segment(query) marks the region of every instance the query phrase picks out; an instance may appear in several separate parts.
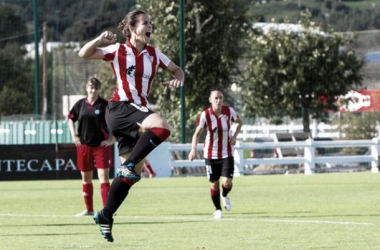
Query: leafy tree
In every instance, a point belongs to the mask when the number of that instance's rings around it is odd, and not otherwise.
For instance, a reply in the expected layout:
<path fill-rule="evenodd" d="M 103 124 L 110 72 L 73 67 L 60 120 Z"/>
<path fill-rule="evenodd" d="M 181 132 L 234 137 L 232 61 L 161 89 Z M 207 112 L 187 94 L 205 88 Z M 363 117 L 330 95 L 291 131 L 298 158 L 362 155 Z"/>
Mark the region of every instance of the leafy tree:
<path fill-rule="evenodd" d="M 134 1 L 129 1 L 121 3 L 114 0 L 104 0 L 99 4 L 100 8 L 95 12 L 93 10 L 90 16 L 86 16 L 75 21 L 72 26 L 67 29 L 64 34 L 64 41 L 81 41 L 88 40 L 92 39 L 97 36 L 104 31 L 108 29 L 115 32 L 119 23 L 124 17 L 128 10 L 134 3 Z M 88 4 L 94 4 L 91 2 L 85 2 Z M 119 10 L 123 9 L 123 13 Z M 126 6 L 128 8 L 121 8 Z"/>
<path fill-rule="evenodd" d="M 102 63 L 96 76 L 101 82 L 102 83 L 100 96 L 106 99 L 110 99 L 115 88 L 116 80 L 114 76 L 110 71 L 110 65 L 106 63 Z"/>
<path fill-rule="evenodd" d="M 4 49 L 0 50 L 0 111 L 0 115 L 6 115 L 19 114 L 32 113 L 33 109 L 33 100 L 34 94 L 33 90 L 32 61 L 23 59 L 24 52 L 20 50 L 19 45 L 12 43 L 14 44 L 8 44 Z"/>
<path fill-rule="evenodd" d="M 33 83 L 31 61 L 23 58 L 25 53 L 20 47 L 26 40 L 27 29 L 24 20 L 17 12 L 17 8 L 6 6 L 0 6 L 0 35 L 1 33 L 0 47 L 0 115 L 8 115 L 26 113 L 30 113 L 33 109 Z"/>
<path fill-rule="evenodd" d="M 0 44 L 0 48 L 4 48 L 7 43 L 11 41 L 14 42 L 22 43 L 26 41 L 26 36 L 27 30 L 24 22 L 20 16 L 16 14 L 16 9 L 8 6 L 0 6 L 0 31 L 1 37 Z"/>
<path fill-rule="evenodd" d="M 3 86 L 0 91 L 0 97 L 1 101 L 0 104 L 0 108 L 1 112 L 0 115 L 4 116 L 18 114 L 25 114 L 32 113 L 33 109 L 33 104 L 30 103 L 30 96 L 25 92 L 18 91 L 11 88 L 7 86 Z"/>
<path fill-rule="evenodd" d="M 185 25 L 185 72 L 186 78 L 185 82 L 186 116 L 187 123 L 186 128 L 188 142 L 193 131 L 195 120 L 200 111 L 206 108 L 210 105 L 208 101 L 209 91 L 213 85 L 223 90 L 226 98 L 231 105 L 232 99 L 229 95 L 231 84 L 239 79 L 239 69 L 238 59 L 245 53 L 244 40 L 249 29 L 248 5 L 243 0 L 205 1 L 188 0 L 184 1 Z M 154 33 L 152 37 L 152 43 L 179 65 L 179 10 L 178 1 L 145 1 L 137 0 L 137 7 L 146 10 L 151 17 L 154 27 Z M 169 121 L 176 132 L 171 137 L 177 141 L 179 137 L 179 124 L 180 110 L 179 91 L 174 91 L 160 86 L 152 88 L 152 94 L 160 113 L 169 119 Z M 169 79 L 167 73 L 156 77 L 156 84 Z"/>
<path fill-rule="evenodd" d="M 361 69 L 364 63 L 356 57 L 355 53 L 347 48 L 354 38 L 345 37 L 332 31 L 323 32 L 311 22 L 311 13 L 307 11 L 302 13 L 302 30 L 295 32 L 288 29 L 282 30 L 275 28 L 270 29 L 266 32 L 261 29 L 257 29 L 251 34 L 250 43 L 252 54 L 246 68 L 247 80 L 242 84 L 241 89 L 245 114 L 252 117 L 256 115 L 263 117 L 272 118 L 275 123 L 281 123 L 282 119 L 287 116 L 291 118 L 303 118 L 304 131 L 309 132 L 310 116 L 323 121 L 327 119 L 329 112 L 337 110 L 336 103 L 337 97 L 344 94 L 354 86 L 359 86 L 362 80 Z"/>

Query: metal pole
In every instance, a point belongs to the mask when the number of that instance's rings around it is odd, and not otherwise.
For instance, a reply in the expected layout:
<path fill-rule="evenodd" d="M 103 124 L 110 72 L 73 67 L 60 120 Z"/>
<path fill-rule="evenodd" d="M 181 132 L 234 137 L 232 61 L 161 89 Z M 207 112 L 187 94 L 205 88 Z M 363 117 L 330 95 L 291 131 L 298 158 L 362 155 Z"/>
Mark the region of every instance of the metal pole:
<path fill-rule="evenodd" d="M 185 73 L 184 52 L 184 9 L 183 4 L 184 6 L 184 0 L 179 0 L 179 5 L 180 17 L 179 28 L 180 34 L 179 32 L 180 43 L 180 47 L 179 45 L 180 51 L 180 67 Z M 185 86 L 180 87 L 180 95 L 181 115 L 181 120 L 180 118 L 181 126 L 181 143 L 185 143 L 186 141 L 186 130 L 185 109 Z"/>
<path fill-rule="evenodd" d="M 41 112 L 44 118 L 45 119 L 46 119 L 47 111 L 47 86 L 46 77 L 47 79 L 46 72 L 46 57 L 47 33 L 47 21 L 43 22 L 43 41 L 42 39 L 43 44 L 42 49 L 42 112 Z"/>
<path fill-rule="evenodd" d="M 40 113 L 39 90 L 40 80 L 39 71 L 39 47 L 38 26 L 38 0 L 33 0 L 33 13 L 34 29 L 34 33 L 35 53 L 35 60 L 34 89 L 35 93 L 34 98 L 34 114 L 37 115 Z"/>

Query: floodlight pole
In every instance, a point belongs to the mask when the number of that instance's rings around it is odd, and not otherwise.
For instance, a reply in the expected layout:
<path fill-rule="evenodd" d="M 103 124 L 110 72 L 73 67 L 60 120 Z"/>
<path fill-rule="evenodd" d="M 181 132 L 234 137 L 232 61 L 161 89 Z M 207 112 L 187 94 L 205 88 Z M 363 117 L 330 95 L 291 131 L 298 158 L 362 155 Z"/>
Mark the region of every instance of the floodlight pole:
<path fill-rule="evenodd" d="M 179 29 L 180 33 L 179 34 L 180 46 L 179 44 L 180 52 L 180 67 L 185 73 L 184 52 L 184 10 L 183 3 L 184 5 L 184 0 L 179 0 L 179 13 L 180 11 Z M 181 115 L 180 119 L 181 125 L 181 143 L 185 143 L 186 141 L 186 135 L 185 131 L 186 131 L 185 110 L 185 86 L 180 87 L 180 97 Z"/>
<path fill-rule="evenodd" d="M 34 97 L 34 114 L 37 115 L 40 113 L 39 91 L 40 79 L 39 70 L 40 72 L 39 63 L 39 48 L 38 27 L 38 0 L 33 0 L 33 12 L 34 30 L 34 34 L 35 54 L 35 60 L 34 85 L 34 92 L 35 90 Z"/>

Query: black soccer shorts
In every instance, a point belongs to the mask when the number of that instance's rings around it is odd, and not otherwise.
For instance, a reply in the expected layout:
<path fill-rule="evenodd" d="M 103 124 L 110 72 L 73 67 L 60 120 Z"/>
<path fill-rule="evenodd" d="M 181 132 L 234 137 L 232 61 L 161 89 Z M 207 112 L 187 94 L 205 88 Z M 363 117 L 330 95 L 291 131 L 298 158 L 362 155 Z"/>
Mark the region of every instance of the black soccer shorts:
<path fill-rule="evenodd" d="M 234 167 L 234 158 L 232 157 L 227 157 L 229 158 L 217 159 L 205 159 L 206 165 L 207 176 L 210 182 L 214 182 L 219 180 L 221 176 L 233 179 Z"/>
<path fill-rule="evenodd" d="M 139 137 L 138 130 L 139 132 L 140 127 L 137 123 L 142 123 L 145 119 L 147 117 L 154 112 L 146 107 L 125 101 L 119 102 L 109 102 L 107 107 L 105 116 L 107 125 L 110 128 L 118 143 L 119 155 L 126 153 L 131 152 L 135 145 Z"/>

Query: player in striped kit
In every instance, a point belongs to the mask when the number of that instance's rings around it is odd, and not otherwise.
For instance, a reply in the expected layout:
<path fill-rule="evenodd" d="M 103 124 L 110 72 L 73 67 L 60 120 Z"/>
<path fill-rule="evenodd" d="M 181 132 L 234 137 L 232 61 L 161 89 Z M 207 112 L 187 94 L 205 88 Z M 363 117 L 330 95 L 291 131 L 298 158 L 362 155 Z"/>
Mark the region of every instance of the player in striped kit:
<path fill-rule="evenodd" d="M 174 88 L 178 88 L 184 84 L 184 72 L 165 55 L 155 48 L 149 45 L 150 37 L 153 31 L 153 27 L 149 15 L 140 10 L 134 10 L 127 14 L 125 18 L 119 23 L 119 28 L 126 39 L 124 44 L 116 43 L 116 35 L 109 31 L 105 31 L 98 37 L 84 45 L 79 52 L 79 56 L 88 60 L 103 60 L 110 62 L 116 79 L 116 87 L 106 110 L 106 121 L 118 143 L 119 154 L 123 163 L 118 172 L 118 176 L 112 181 L 106 206 L 94 216 L 94 220 L 99 224 L 101 232 L 108 241 L 113 242 L 112 231 L 113 215 L 127 196 L 130 189 L 140 178 L 142 167 L 141 161 L 155 148 L 170 136 L 170 126 L 161 116 L 149 109 L 148 97 L 154 77 L 159 67 L 170 73 L 174 78 L 166 84 Z M 105 47 L 98 47 L 102 44 L 111 44 Z"/>
<path fill-rule="evenodd" d="M 207 131 L 203 149 L 207 171 L 207 175 L 210 183 L 210 190 L 212 201 L 216 209 L 213 215 L 215 219 L 220 219 L 223 215 L 220 200 L 222 198 L 223 206 L 227 211 L 231 211 L 232 207 L 231 201 L 228 195 L 232 188 L 232 182 L 234 170 L 233 145 L 235 145 L 237 136 L 243 124 L 243 122 L 238 113 L 231 107 L 223 106 L 223 92 L 215 88 L 211 90 L 209 98 L 211 106 L 202 112 L 196 123 L 196 129 L 192 138 L 192 148 L 188 156 L 191 161 L 195 158 L 197 150 L 197 146 L 200 137 L 203 131 Z M 232 135 L 231 128 L 232 122 L 238 123 L 234 133 Z M 223 176 L 222 185 L 222 192 L 220 192 L 220 185 L 219 180 Z"/>

